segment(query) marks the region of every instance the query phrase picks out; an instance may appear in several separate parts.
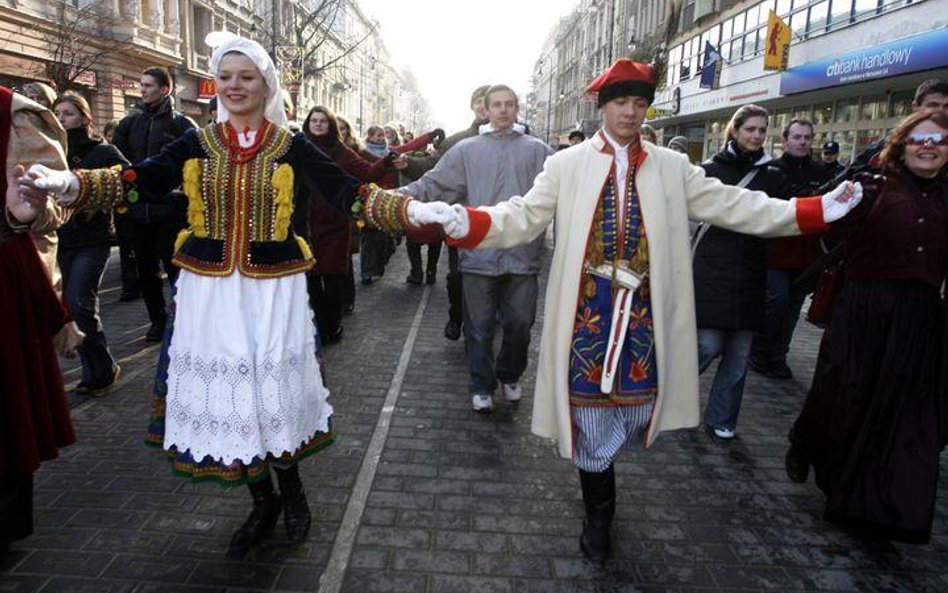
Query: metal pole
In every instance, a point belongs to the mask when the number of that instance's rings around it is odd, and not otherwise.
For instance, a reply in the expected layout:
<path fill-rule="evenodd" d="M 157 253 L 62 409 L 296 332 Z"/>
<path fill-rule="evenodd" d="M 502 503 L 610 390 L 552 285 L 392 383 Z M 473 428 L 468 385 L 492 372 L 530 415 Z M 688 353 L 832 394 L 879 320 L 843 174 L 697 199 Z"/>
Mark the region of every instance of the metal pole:
<path fill-rule="evenodd" d="M 609 0 L 610 4 L 609 19 L 609 45 L 607 54 L 608 58 L 607 64 L 611 65 L 614 59 L 614 36 L 615 14 L 615 0 Z"/>

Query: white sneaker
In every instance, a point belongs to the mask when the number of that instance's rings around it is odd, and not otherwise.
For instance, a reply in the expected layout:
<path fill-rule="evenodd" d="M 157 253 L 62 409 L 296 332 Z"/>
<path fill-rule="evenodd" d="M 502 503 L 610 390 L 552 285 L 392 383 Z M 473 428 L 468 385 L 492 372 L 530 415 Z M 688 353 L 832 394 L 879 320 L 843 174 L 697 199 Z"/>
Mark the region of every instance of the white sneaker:
<path fill-rule="evenodd" d="M 493 402 L 491 394 L 477 393 L 472 395 L 472 409 L 477 412 L 491 412 L 493 408 Z"/>
<path fill-rule="evenodd" d="M 510 384 L 502 384 L 503 395 L 506 401 L 511 403 L 518 402 L 522 399 L 523 393 L 522 387 L 517 383 Z"/>
<path fill-rule="evenodd" d="M 718 438 L 724 440 L 732 440 L 735 436 L 735 431 L 732 429 L 724 427 L 718 428 L 713 428 L 713 434 Z"/>

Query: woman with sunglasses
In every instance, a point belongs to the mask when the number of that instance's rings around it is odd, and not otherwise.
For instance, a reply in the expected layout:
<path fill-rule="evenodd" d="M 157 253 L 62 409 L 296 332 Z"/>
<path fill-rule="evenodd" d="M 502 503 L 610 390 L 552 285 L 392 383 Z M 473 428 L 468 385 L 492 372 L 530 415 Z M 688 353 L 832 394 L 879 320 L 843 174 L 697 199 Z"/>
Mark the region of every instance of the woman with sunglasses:
<path fill-rule="evenodd" d="M 943 397 L 938 383 L 946 337 L 942 320 L 945 305 L 940 293 L 948 262 L 948 113 L 922 110 L 904 119 L 891 135 L 882 153 L 883 175 L 861 180 L 867 197 L 847 221 L 834 224 L 832 233 L 846 240 L 843 283 L 834 303 L 831 321 L 823 337 L 811 389 L 790 434 L 791 446 L 785 459 L 788 477 L 803 483 L 813 465 L 817 484 L 827 496 L 825 519 L 844 525 L 871 540 L 928 543 L 931 533 L 941 449 L 946 438 L 939 421 Z"/>

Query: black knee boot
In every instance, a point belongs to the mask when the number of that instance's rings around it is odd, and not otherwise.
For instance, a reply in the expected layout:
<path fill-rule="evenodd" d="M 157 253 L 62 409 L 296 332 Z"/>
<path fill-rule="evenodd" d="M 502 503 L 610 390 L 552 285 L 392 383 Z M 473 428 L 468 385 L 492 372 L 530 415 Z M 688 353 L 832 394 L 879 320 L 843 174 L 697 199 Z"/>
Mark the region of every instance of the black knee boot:
<path fill-rule="evenodd" d="M 610 529 L 615 510 L 616 498 L 614 469 L 611 464 L 608 469 L 600 473 L 595 473 L 579 470 L 581 484 L 586 513 L 583 532 L 580 541 L 581 549 L 588 559 L 594 562 L 600 563 L 604 562 L 611 552 Z"/>
<path fill-rule="evenodd" d="M 284 517 L 285 528 L 289 539 L 298 542 L 304 541 L 310 528 L 311 522 L 311 516 L 297 466 L 294 465 L 287 469 L 275 469 L 285 506 Z"/>
<path fill-rule="evenodd" d="M 272 479 L 268 475 L 265 479 L 248 485 L 253 499 L 253 508 L 248 518 L 242 526 L 236 531 L 231 540 L 228 555 L 234 557 L 241 557 L 254 545 L 271 532 L 283 507 L 281 499 L 275 492 Z"/>

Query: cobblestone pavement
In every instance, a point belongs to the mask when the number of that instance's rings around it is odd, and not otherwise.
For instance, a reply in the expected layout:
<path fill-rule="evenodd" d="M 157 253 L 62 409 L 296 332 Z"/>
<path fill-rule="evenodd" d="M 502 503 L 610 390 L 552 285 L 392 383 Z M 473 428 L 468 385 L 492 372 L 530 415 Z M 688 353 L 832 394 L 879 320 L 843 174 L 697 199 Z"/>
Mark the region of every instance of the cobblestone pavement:
<path fill-rule="evenodd" d="M 472 413 L 467 396 L 463 341 L 450 343 L 441 336 L 447 308 L 442 275 L 433 288 L 405 285 L 405 253 L 399 248 L 383 281 L 359 289 L 356 314 L 347 320 L 344 340 L 326 353 L 338 443 L 301 465 L 315 521 L 307 543 L 294 546 L 280 527 L 242 563 L 225 559 L 227 541 L 250 509 L 246 490 L 191 484 L 171 476 L 163 456 L 143 444 L 157 349 L 141 340 L 147 325 L 142 302 L 117 304 L 115 257 L 105 282 L 103 314 L 113 350 L 125 369 L 121 387 L 104 399 L 72 399 L 79 441 L 36 473 L 36 535 L 18 543 L 0 569 L 0 592 L 207 593 L 274 591 L 317 591 L 328 593 L 732 592 L 747 591 L 948 592 L 948 488 L 943 477 L 933 540 L 929 546 L 871 547 L 821 519 L 823 497 L 813 484 L 789 483 L 782 468 L 786 432 L 801 404 L 815 360 L 819 334 L 801 323 L 790 361 L 797 380 L 780 382 L 749 375 L 738 437 L 732 444 L 718 445 L 697 429 L 662 435 L 650 451 L 624 454 L 617 466 L 619 492 L 615 558 L 603 569 L 583 561 L 577 543 L 583 513 L 576 470 L 547 443 L 528 432 L 540 315 L 522 404 L 501 404 L 490 417 Z M 63 366 L 67 384 L 78 379 L 74 362 Z"/>

